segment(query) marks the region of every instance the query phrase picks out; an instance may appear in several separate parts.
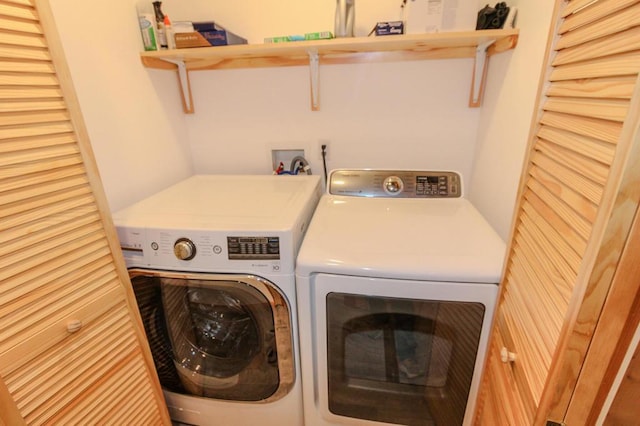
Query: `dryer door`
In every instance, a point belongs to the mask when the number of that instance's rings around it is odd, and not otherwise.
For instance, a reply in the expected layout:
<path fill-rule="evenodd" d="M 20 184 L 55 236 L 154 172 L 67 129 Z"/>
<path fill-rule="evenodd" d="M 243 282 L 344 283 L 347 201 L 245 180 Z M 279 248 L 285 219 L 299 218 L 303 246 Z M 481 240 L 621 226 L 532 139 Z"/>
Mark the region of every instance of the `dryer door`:
<path fill-rule="evenodd" d="M 294 373 L 289 305 L 274 284 L 261 278 L 244 275 L 184 274 L 160 271 L 138 270 L 130 271 L 133 286 L 162 385 L 168 390 L 189 395 L 236 401 L 272 401 L 284 396 L 293 385 Z"/>
<path fill-rule="evenodd" d="M 333 423 L 352 423 L 356 418 L 361 425 L 398 424 L 469 425 L 471 418 L 497 292 L 496 284 L 465 283 L 401 280 L 318 274 L 312 280 L 315 317 L 311 334 L 315 339 L 318 404 L 322 417 Z M 308 332 L 301 325 L 301 333 Z"/>

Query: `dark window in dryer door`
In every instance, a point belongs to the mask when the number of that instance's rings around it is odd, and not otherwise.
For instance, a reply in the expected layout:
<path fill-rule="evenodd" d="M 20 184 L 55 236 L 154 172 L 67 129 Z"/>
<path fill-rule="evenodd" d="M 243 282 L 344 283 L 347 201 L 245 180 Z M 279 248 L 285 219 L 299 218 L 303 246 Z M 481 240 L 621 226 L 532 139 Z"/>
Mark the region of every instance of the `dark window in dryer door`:
<path fill-rule="evenodd" d="M 330 293 L 327 297 L 328 367 L 329 410 L 336 415 L 403 425 L 440 425 L 447 426 L 462 425 L 473 373 L 484 313 L 484 305 L 476 303 L 419 300 Z"/>

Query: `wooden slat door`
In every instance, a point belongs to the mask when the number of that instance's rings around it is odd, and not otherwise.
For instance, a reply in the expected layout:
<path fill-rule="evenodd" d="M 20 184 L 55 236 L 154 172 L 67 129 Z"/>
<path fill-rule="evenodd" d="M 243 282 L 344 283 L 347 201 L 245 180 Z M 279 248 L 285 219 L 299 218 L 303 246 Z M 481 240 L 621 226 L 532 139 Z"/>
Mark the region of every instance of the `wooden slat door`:
<path fill-rule="evenodd" d="M 0 424 L 170 424 L 169 419 L 142 326 L 86 132 L 47 3 L 43 0 L 0 0 Z"/>
<path fill-rule="evenodd" d="M 607 295 L 638 204 L 638 177 L 633 170 L 638 157 L 637 139 L 640 98 L 638 75 L 640 71 L 640 5 L 638 0 L 557 1 L 539 93 L 539 108 L 532 127 L 499 299 L 476 419 L 478 425 L 531 425 L 564 420 Z M 500 350 L 516 354 L 515 362 L 502 361 Z M 498 404 L 512 399 L 512 404 Z"/>

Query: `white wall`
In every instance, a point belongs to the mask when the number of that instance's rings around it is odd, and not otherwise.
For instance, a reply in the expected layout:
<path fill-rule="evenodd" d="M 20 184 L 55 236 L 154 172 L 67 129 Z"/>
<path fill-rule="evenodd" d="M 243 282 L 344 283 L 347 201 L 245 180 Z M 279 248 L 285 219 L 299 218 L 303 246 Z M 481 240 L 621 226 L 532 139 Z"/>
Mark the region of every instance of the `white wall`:
<path fill-rule="evenodd" d="M 491 58 L 484 108 L 467 108 L 473 61 L 469 59 L 320 66 L 320 112 L 309 110 L 309 68 L 299 67 L 191 72 L 191 80 L 196 112 L 192 115 L 182 114 L 175 73 L 143 68 L 139 60 L 141 43 L 136 21 L 134 0 L 115 0 L 107 3 L 51 0 L 52 5 L 111 207 L 114 211 L 192 173 L 270 173 L 272 149 L 304 148 L 315 174 L 322 174 L 319 144 L 329 143 L 329 167 L 374 167 L 460 170 L 465 178 L 469 195 L 506 239 L 540 68 L 535 62 L 544 49 L 551 2 L 521 2 L 519 23 L 522 30 L 517 50 Z M 226 3 L 220 0 L 164 0 L 162 9 L 174 20 L 212 20 L 258 44 L 264 37 L 333 29 L 334 0 L 238 0 Z M 365 36 L 377 20 L 400 18 L 399 0 L 360 0 L 356 2 L 356 35 Z M 500 179 L 495 191 L 487 192 L 484 185 L 496 183 L 496 174 Z"/>
<path fill-rule="evenodd" d="M 139 59 L 141 44 L 133 0 L 116 0 L 105 2 L 66 0 L 50 0 L 51 5 L 98 165 L 111 210 L 117 210 L 191 174 L 193 170 L 188 144 L 187 130 L 181 109 L 175 74 L 144 69 Z"/>
<path fill-rule="evenodd" d="M 337 66 L 321 67 L 321 112 L 311 112 L 309 105 L 308 68 L 229 71 L 210 73 L 192 73 L 192 87 L 196 93 L 196 113 L 186 118 L 192 137 L 191 143 L 195 169 L 200 172 L 219 173 L 267 173 L 271 171 L 270 150 L 274 148 L 303 148 L 313 170 L 321 174 L 320 143 L 328 143 L 329 153 L 328 168 L 347 167 L 362 167 L 455 168 L 468 177 L 471 168 L 479 110 L 466 108 L 471 61 L 461 60 L 455 62 L 431 61 L 418 64 L 414 63 Z"/>
<path fill-rule="evenodd" d="M 554 3 L 552 0 L 538 1 L 523 0 L 507 2 L 518 8 L 517 26 L 520 30 L 518 45 L 514 50 L 492 57 L 489 64 L 487 84 L 478 130 L 476 154 L 472 178 L 468 187 L 471 200 L 506 241 L 509 235 L 513 210 L 529 132 L 547 40 Z"/>
<path fill-rule="evenodd" d="M 456 169 L 466 176 L 470 175 L 480 110 L 467 108 L 473 62 L 469 59 L 332 66 L 320 66 L 320 112 L 310 111 L 309 67 L 191 72 L 191 81 L 196 113 L 186 117 L 191 137 L 191 147 L 196 173 L 268 173 L 272 171 L 271 149 L 303 148 L 315 174 L 323 172 L 319 145 L 327 142 L 329 146 L 328 169 L 343 167 L 364 167 Z M 287 0 L 222 2 L 218 0 L 203 2 L 191 2 L 187 10 L 181 0 L 164 0 L 162 9 L 174 20 L 212 20 L 255 43 L 261 43 L 265 37 L 333 29 L 335 0 Z M 356 2 L 356 35 L 365 36 L 378 20 L 400 18 L 400 0 L 362 0 Z"/>

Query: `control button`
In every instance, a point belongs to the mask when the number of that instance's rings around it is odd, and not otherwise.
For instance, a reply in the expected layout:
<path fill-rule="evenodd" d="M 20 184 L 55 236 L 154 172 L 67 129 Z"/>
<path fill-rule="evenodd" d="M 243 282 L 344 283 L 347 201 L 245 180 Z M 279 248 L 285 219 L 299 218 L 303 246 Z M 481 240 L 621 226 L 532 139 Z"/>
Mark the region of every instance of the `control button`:
<path fill-rule="evenodd" d="M 402 179 L 396 176 L 389 176 L 384 180 L 383 184 L 383 188 L 386 193 L 390 195 L 396 195 L 402 192 L 404 185 Z"/>
<path fill-rule="evenodd" d="M 152 242 L 151 244 L 151 248 L 155 251 L 157 251 L 159 248 L 159 246 L 157 242 Z"/>
<path fill-rule="evenodd" d="M 213 253 L 216 254 L 220 254 L 222 251 L 222 247 L 218 245 L 214 245 L 216 246 L 213 246 Z"/>
<path fill-rule="evenodd" d="M 181 260 L 190 260 L 194 258 L 196 254 L 196 247 L 194 243 L 190 240 L 186 238 L 179 238 L 174 244 L 174 253 L 177 258 Z"/>

